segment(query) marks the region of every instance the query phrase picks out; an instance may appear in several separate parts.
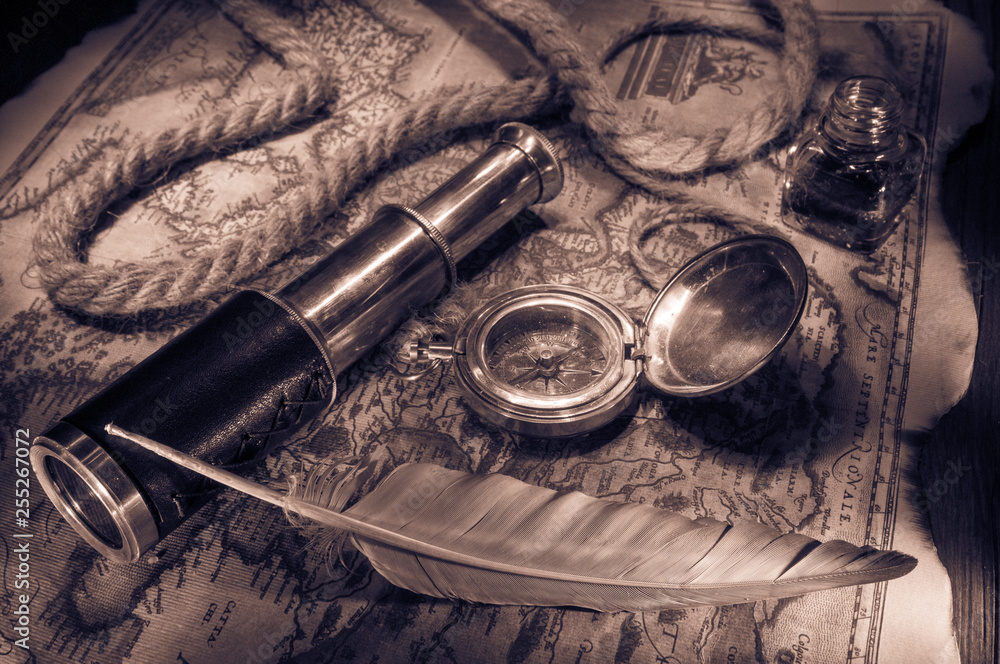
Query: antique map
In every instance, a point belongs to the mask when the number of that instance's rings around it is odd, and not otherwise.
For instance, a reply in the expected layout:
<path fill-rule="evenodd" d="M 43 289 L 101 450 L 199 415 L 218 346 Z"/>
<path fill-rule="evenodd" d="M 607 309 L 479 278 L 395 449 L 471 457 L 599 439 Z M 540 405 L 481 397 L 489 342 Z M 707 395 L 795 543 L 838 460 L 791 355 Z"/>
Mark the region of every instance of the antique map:
<path fill-rule="evenodd" d="M 784 531 L 908 552 L 920 561 L 914 573 L 888 583 L 826 591 L 792 599 L 704 609 L 605 614 L 575 609 L 481 605 L 425 598 L 390 586 L 354 551 L 328 563 L 277 509 L 233 492 L 222 493 L 139 563 L 118 566 L 103 559 L 64 522 L 35 482 L 30 483 L 30 507 L 15 511 L 18 448 L 203 315 L 209 307 L 112 325 L 53 307 L 29 266 L 37 210 L 50 187 L 72 186 L 74 170 L 112 143 L 132 141 L 281 85 L 282 66 L 213 7 L 198 1 L 146 3 L 104 59 L 51 109 L 46 123 L 9 164 L 0 181 L 0 447 L 0 522 L 5 590 L 0 606 L 0 661 L 54 663 L 475 662 L 831 663 L 958 662 L 950 624 L 950 584 L 921 521 L 927 491 L 913 485 L 914 435 L 930 427 L 964 392 L 971 370 L 977 324 L 963 265 L 935 205 L 937 177 L 947 152 L 985 109 L 973 91 L 989 81 L 970 26 L 927 1 L 820 4 L 822 67 L 811 116 L 839 79 L 858 72 L 891 75 L 905 85 L 909 124 L 927 137 L 932 164 L 890 243 L 868 258 L 834 248 L 790 229 L 779 220 L 779 184 L 787 137 L 738 168 L 724 169 L 686 183 L 698 195 L 747 218 L 742 224 L 670 220 L 664 203 L 609 171 L 572 120 L 551 116 L 539 124 L 565 160 L 565 187 L 556 199 L 527 213 L 459 265 L 460 278 L 486 297 L 517 285 L 550 282 L 585 287 L 640 317 L 657 292 L 628 254 L 629 230 L 638 222 L 650 227 L 641 251 L 663 280 L 689 257 L 721 240 L 763 230 L 794 243 L 809 268 L 810 288 L 802 322 L 777 358 L 752 378 L 718 395 L 686 400 L 645 392 L 637 412 L 588 435 L 562 440 L 523 439 L 480 421 L 462 400 L 449 369 L 409 383 L 387 371 L 385 353 L 378 353 L 341 372 L 335 405 L 267 459 L 254 478 L 278 488 L 289 472 L 327 457 L 381 451 L 392 465 L 416 460 L 479 473 L 500 472 L 533 484 L 731 521 L 757 520 Z M 378 117 L 436 89 L 478 80 L 498 83 L 543 70 L 527 48 L 478 10 L 458 3 L 391 0 L 367 5 L 307 1 L 285 13 L 316 38 L 341 75 L 339 104 L 322 120 L 277 138 L 192 162 L 138 188 L 112 210 L 88 250 L 88 260 L 105 264 L 192 256 L 231 234 L 251 232 L 284 192 Z M 757 103 L 774 83 L 774 53 L 763 46 L 706 33 L 668 33 L 631 43 L 604 70 L 626 114 L 709 132 Z M 414 204 L 477 153 L 490 135 L 488 128 L 401 158 L 351 197 L 314 238 L 241 287 L 274 288 L 329 251 L 386 203 Z M 612 4 L 552 0 L 587 45 L 597 45 L 625 25 L 666 10 L 656 3 Z M 677 1 L 670 11 L 728 12 L 751 23 L 759 20 L 751 3 Z"/>

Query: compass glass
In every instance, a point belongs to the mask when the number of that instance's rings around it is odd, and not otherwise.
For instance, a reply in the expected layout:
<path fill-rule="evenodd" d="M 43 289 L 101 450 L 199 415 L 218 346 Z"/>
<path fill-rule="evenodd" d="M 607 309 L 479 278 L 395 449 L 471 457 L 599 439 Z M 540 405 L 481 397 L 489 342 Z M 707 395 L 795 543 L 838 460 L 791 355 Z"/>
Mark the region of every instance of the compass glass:
<path fill-rule="evenodd" d="M 590 292 L 569 285 L 541 284 L 516 288 L 487 302 L 462 323 L 450 351 L 455 361 L 456 375 L 467 404 L 483 419 L 515 433 L 536 437 L 563 437 L 585 433 L 610 422 L 634 405 L 640 381 L 644 379 L 665 395 L 694 396 L 725 389 L 753 373 L 776 354 L 794 330 L 805 303 L 808 281 L 804 263 L 791 243 L 769 236 L 747 236 L 711 247 L 684 266 L 659 293 L 640 324 L 619 307 Z"/>
<path fill-rule="evenodd" d="M 487 338 L 485 346 L 486 367 L 498 381 L 513 389 L 534 395 L 567 395 L 587 388 L 604 375 L 608 364 L 607 342 L 599 330 L 595 331 L 573 308 L 548 305 L 514 311 L 506 317 L 502 326 L 494 327 Z"/>
<path fill-rule="evenodd" d="M 504 310 L 488 326 L 488 331 L 483 340 L 482 354 L 484 368 L 492 380 L 510 392 L 537 398 L 557 398 L 576 394 L 591 387 L 607 375 L 613 353 L 608 331 L 585 310 L 549 299 L 533 300 L 529 299 Z"/>
<path fill-rule="evenodd" d="M 601 298 L 580 289 L 564 285 L 542 284 L 519 288 L 491 300 L 469 317 L 457 334 L 455 349 L 456 373 L 467 402 L 482 418 L 516 433 L 537 437 L 562 437 L 586 432 L 614 418 L 632 403 L 638 379 L 637 363 L 627 356 L 635 346 L 635 324 L 625 313 Z"/>

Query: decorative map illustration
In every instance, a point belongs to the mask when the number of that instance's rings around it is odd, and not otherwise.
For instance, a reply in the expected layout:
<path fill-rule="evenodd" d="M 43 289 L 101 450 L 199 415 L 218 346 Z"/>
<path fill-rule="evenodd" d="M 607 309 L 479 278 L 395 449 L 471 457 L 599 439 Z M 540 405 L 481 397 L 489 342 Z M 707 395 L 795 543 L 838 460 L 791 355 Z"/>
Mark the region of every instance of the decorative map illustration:
<path fill-rule="evenodd" d="M 108 563 L 71 529 L 31 477 L 29 517 L 14 509 L 19 447 L 200 318 L 215 305 L 109 322 L 55 308 L 41 289 L 29 261 L 38 212 L 49 190 L 67 186 L 109 146 L 136 140 L 281 87 L 282 65 L 207 3 L 177 0 L 145 5 L 133 28 L 62 106 L 0 179 L 0 479 L 0 544 L 6 592 L 0 599 L 0 662 L 66 663 L 483 662 L 734 664 L 958 662 L 950 625 L 950 584 L 921 521 L 921 493 L 910 482 L 917 453 L 912 442 L 959 398 L 968 384 L 976 333 L 975 313 L 962 262 L 935 205 L 937 175 L 948 150 L 982 113 L 968 92 L 984 78 L 982 61 L 954 45 L 968 42 L 969 26 L 926 1 L 915 12 L 819 3 L 823 71 L 804 123 L 812 120 L 838 80 L 856 73 L 886 74 L 902 84 L 910 124 L 928 138 L 931 160 L 920 190 L 888 244 L 871 256 L 854 255 L 792 230 L 779 220 L 781 165 L 796 128 L 744 164 L 687 181 L 692 195 L 747 218 L 743 223 L 674 219 L 670 205 L 624 181 L 605 166 L 578 125 L 561 116 L 537 122 L 564 160 L 566 184 L 557 199 L 531 209 L 459 264 L 459 275 L 481 302 L 516 285 L 557 283 L 586 288 L 640 318 L 664 281 L 689 258 L 719 241 L 758 231 L 781 236 L 796 246 L 808 266 L 810 286 L 802 322 L 779 355 L 752 378 L 717 395 L 684 400 L 645 390 L 637 410 L 588 435 L 556 440 L 521 438 L 482 421 L 463 401 L 450 368 L 409 383 L 387 370 L 392 356 L 384 348 L 340 373 L 336 403 L 256 469 L 252 478 L 280 490 L 287 475 L 327 458 L 380 451 L 389 466 L 417 460 L 478 473 L 502 473 L 536 485 L 726 521 L 757 520 L 779 530 L 908 552 L 920 561 L 914 573 L 887 583 L 825 591 L 797 598 L 714 608 L 606 614 L 568 608 L 477 605 L 423 597 L 389 585 L 352 549 L 330 559 L 275 508 L 234 492 L 223 492 L 137 564 Z M 390 0 L 363 5 L 311 1 L 282 11 L 317 40 L 341 76 L 338 103 L 312 124 L 228 152 L 196 159 L 139 186 L 109 212 L 87 251 L 89 261 L 106 265 L 193 256 L 232 234 L 249 233 L 313 170 L 380 118 L 414 100 L 473 81 L 499 82 L 544 71 L 527 48 L 478 10 L 460 3 Z M 606 80 L 627 113 L 650 122 L 675 122 L 689 133 L 713 130 L 754 106 L 776 82 L 772 49 L 718 35 L 669 33 L 631 43 L 605 67 Z M 484 127 L 404 155 L 365 185 L 305 244 L 243 286 L 273 290 L 338 245 L 385 203 L 414 204 L 480 152 L 494 127 Z M 625 11 L 611 3 L 552 2 L 577 30 L 582 44 L 595 47 L 624 26 L 666 9 L 643 1 Z M 762 20 L 748 3 L 677 1 L 671 13 L 724 12 L 751 25 Z M 628 250 L 634 225 L 647 227 L 639 248 L 656 275 L 641 274 Z M 30 575 L 18 590 L 19 551 L 30 551 Z M 14 629 L 29 615 L 29 637 Z"/>

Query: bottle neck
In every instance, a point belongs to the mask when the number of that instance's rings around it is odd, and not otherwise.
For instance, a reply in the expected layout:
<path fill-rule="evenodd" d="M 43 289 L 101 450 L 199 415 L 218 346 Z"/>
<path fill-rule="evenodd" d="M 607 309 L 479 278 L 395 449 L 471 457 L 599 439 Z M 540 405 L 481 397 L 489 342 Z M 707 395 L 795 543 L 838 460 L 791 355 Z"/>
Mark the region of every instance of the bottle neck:
<path fill-rule="evenodd" d="M 902 125 L 903 104 L 901 95 L 892 83 L 881 78 L 865 76 L 847 79 L 839 84 L 831 96 L 828 107 L 820 119 L 817 130 L 827 147 L 842 155 L 872 156 L 887 155 L 905 149 L 905 132 Z"/>

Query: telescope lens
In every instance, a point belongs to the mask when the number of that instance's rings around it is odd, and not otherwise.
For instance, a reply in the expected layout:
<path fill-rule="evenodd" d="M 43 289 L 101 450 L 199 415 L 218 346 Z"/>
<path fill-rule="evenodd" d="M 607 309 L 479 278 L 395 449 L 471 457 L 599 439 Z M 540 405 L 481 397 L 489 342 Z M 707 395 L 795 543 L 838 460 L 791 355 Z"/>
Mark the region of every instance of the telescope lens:
<path fill-rule="evenodd" d="M 141 492 L 137 480 L 132 478 L 119 463 L 120 457 L 111 453 L 73 425 L 60 421 L 35 439 L 30 450 L 30 461 L 39 483 L 55 507 L 80 535 L 110 561 L 121 563 L 134 562 L 160 540 L 154 513 Z"/>
<path fill-rule="evenodd" d="M 107 545 L 117 549 L 123 546 L 121 535 L 113 517 L 96 495 L 91 487 L 69 466 L 52 456 L 45 458 L 45 467 L 59 493 L 59 497 L 75 512 L 82 523 Z"/>

